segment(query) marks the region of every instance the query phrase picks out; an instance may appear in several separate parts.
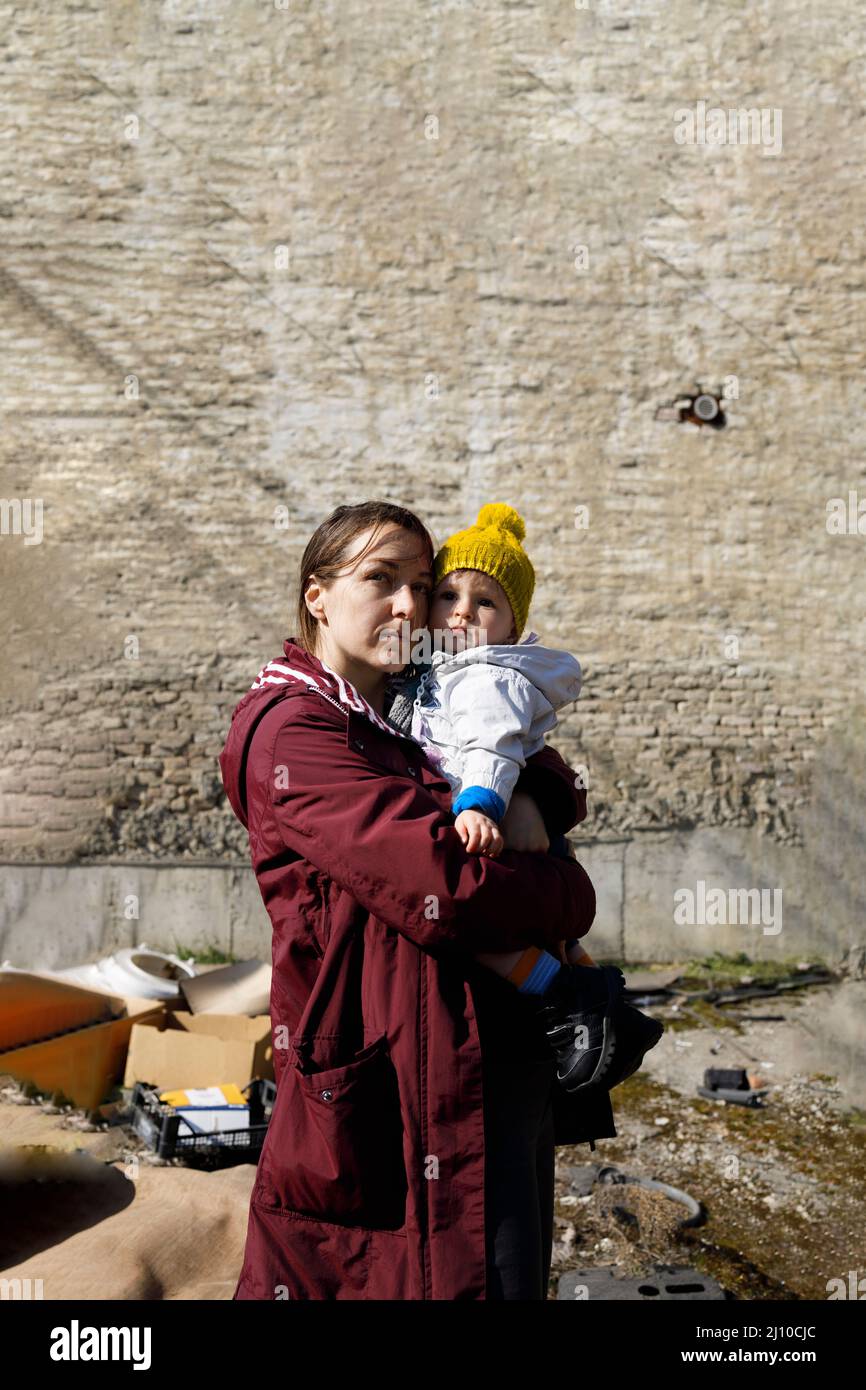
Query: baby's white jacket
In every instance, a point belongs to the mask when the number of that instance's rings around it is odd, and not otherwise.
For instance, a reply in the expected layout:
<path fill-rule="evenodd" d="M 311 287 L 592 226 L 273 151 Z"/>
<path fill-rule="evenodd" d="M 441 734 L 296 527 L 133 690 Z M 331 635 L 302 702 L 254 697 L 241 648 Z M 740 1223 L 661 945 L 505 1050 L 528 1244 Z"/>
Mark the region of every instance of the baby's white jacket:
<path fill-rule="evenodd" d="M 431 669 L 422 677 L 414 702 L 411 731 L 433 763 L 439 766 L 454 790 L 453 813 L 472 808 L 499 822 L 505 814 L 515 785 L 527 758 L 544 747 L 544 735 L 557 725 L 556 710 L 579 698 L 582 676 L 579 661 L 568 653 L 543 646 L 534 631 L 518 644 L 490 644 L 455 653 L 433 652 Z"/>

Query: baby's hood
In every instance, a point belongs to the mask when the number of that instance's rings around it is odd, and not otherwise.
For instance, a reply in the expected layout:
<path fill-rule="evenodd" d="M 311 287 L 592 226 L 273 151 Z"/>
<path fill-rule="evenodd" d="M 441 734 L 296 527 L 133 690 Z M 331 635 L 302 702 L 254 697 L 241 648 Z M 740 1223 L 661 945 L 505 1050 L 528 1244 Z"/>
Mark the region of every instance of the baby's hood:
<path fill-rule="evenodd" d="M 545 697 L 555 710 L 579 698 L 582 681 L 580 662 L 571 653 L 541 645 L 536 632 L 532 632 L 518 644 L 489 644 L 450 655 L 438 651 L 433 653 L 432 664 L 435 677 L 441 680 L 466 665 L 480 661 L 518 671 Z"/>

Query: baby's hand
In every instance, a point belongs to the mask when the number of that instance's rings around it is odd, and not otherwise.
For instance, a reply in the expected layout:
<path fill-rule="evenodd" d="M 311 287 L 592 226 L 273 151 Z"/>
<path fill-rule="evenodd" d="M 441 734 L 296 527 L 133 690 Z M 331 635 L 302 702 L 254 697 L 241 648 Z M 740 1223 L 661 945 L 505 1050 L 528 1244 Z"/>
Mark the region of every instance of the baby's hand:
<path fill-rule="evenodd" d="M 487 816 L 476 810 L 471 809 L 460 812 L 455 821 L 455 827 L 468 853 L 484 854 L 492 858 L 498 857 L 504 846 L 504 841 L 497 825 Z"/>

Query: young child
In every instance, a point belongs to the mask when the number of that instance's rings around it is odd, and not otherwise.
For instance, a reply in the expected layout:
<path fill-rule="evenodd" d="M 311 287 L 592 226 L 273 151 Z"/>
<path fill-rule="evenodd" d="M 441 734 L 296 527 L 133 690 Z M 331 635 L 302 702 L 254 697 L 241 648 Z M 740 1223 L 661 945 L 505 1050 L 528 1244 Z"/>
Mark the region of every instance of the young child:
<path fill-rule="evenodd" d="M 468 851 L 497 857 L 505 844 L 499 828 L 525 760 L 544 745 L 544 735 L 557 725 L 556 711 L 580 696 L 581 668 L 574 656 L 543 646 L 534 631 L 521 641 L 535 584 L 534 569 L 521 544 L 526 531 L 522 518 L 512 507 L 497 502 L 481 508 L 475 525 L 450 537 L 437 553 L 428 628 L 446 649 L 433 650 L 431 665 L 418 682 L 412 707 L 411 732 L 453 787 L 455 827 Z M 625 979 L 616 967 L 597 968 L 578 941 L 565 943 L 562 960 L 536 947 L 512 953 L 480 953 L 474 958 L 538 1001 L 539 1015 L 559 1062 L 558 1077 L 569 1091 L 600 1081 L 608 1071 L 616 1045 L 611 1020 L 612 1007 L 621 994 Z M 655 1020 L 645 1020 L 650 1026 L 620 1044 L 616 1069 L 627 1075 L 662 1033 Z M 569 853 L 564 836 L 552 852 Z M 643 1042 L 638 1056 L 625 1056 Z"/>

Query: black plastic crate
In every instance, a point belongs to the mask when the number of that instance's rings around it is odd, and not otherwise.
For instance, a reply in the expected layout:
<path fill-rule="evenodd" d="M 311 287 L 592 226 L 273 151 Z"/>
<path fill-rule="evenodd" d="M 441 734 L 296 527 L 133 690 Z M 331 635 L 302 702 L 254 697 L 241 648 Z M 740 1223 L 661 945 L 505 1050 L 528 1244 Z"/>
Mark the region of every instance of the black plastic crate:
<path fill-rule="evenodd" d="M 255 1078 L 242 1088 L 249 1105 L 249 1127 L 212 1133 L 181 1133 L 181 1126 L 187 1129 L 188 1121 L 171 1106 L 158 1100 L 160 1088 L 141 1082 L 135 1083 L 131 1097 L 129 1122 L 141 1139 L 161 1158 L 182 1158 L 212 1162 L 242 1161 L 258 1155 L 262 1147 L 276 1096 L 276 1083 L 267 1079 Z"/>

